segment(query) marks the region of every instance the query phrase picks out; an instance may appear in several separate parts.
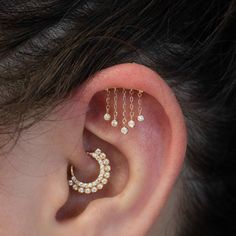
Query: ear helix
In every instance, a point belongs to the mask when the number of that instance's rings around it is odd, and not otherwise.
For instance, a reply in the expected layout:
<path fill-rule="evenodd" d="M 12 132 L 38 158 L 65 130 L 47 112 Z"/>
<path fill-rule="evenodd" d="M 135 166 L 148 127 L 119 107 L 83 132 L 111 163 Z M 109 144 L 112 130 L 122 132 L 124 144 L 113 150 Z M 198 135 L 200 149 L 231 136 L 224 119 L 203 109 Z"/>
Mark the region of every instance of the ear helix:
<path fill-rule="evenodd" d="M 121 133 L 125 135 L 129 132 L 129 128 L 134 128 L 136 124 L 135 121 L 135 115 L 138 122 L 143 122 L 144 120 L 144 116 L 142 113 L 142 101 L 143 91 L 139 90 L 130 89 L 129 91 L 123 88 L 121 92 L 116 88 L 112 88 L 114 89 L 106 89 L 106 102 L 105 100 L 106 107 L 104 116 L 104 120 L 108 122 L 111 121 L 111 126 L 114 127 L 118 127 L 119 124 L 122 124 L 120 130 Z M 122 119 L 120 123 L 118 120 L 118 96 L 120 92 L 122 104 L 121 107 L 121 113 Z M 112 120 L 111 109 L 113 112 L 113 118 Z M 113 100 L 113 107 L 111 106 L 112 102 Z"/>

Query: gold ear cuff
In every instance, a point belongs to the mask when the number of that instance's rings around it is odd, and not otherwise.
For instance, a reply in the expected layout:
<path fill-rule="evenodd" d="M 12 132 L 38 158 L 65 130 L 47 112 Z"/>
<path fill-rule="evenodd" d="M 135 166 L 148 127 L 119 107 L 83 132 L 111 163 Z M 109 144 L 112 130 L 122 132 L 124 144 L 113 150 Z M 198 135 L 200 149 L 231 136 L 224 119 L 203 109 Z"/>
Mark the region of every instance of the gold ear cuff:
<path fill-rule="evenodd" d="M 98 163 L 100 167 L 100 172 L 97 178 L 97 179 L 92 182 L 87 183 L 79 181 L 75 176 L 74 172 L 74 168 L 71 164 L 70 171 L 71 177 L 68 183 L 72 188 L 74 190 L 80 193 L 83 193 L 88 194 L 97 192 L 99 190 L 103 189 L 103 186 L 107 184 L 110 177 L 110 174 L 111 168 L 109 164 L 109 160 L 107 159 L 106 154 L 101 151 L 100 149 L 96 149 L 95 152 L 87 152 L 88 155 L 95 159 Z"/>
<path fill-rule="evenodd" d="M 113 127 L 117 127 L 120 123 L 121 125 L 120 132 L 125 135 L 129 132 L 129 128 L 134 128 L 136 124 L 135 121 L 136 120 L 140 122 L 144 121 L 144 117 L 142 113 L 142 101 L 143 91 L 139 90 L 137 91 L 131 88 L 128 92 L 126 89 L 122 89 L 121 95 L 122 97 L 122 110 L 121 108 L 122 114 L 121 113 L 122 119 L 123 120 L 119 121 L 118 120 L 118 94 L 119 90 L 116 88 L 112 88 L 114 89 L 106 89 L 106 109 L 104 116 L 104 120 L 109 122 L 110 120 L 112 128 Z M 113 114 L 111 114 L 111 109 L 113 112 Z M 113 104 L 113 106 L 110 105 Z M 135 117 L 136 114 L 136 119 Z"/>

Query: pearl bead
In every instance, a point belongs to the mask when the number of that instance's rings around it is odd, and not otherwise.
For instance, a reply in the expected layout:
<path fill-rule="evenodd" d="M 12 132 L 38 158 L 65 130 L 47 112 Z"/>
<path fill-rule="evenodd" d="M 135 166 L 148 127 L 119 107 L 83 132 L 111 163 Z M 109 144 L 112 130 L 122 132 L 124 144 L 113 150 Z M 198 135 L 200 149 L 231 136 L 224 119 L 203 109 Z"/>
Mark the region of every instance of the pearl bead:
<path fill-rule="evenodd" d="M 126 127 L 122 127 L 121 129 L 121 133 L 125 135 L 128 133 L 128 128 Z"/>
<path fill-rule="evenodd" d="M 111 119 L 111 115 L 107 113 L 104 115 L 104 120 L 109 121 Z"/>

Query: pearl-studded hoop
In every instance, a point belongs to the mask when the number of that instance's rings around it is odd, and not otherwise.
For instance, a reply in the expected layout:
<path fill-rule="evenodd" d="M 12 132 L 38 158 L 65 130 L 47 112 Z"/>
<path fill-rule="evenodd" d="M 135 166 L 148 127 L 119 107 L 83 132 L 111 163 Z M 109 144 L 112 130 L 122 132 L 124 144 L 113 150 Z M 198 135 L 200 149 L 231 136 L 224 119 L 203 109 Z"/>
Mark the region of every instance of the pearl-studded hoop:
<path fill-rule="evenodd" d="M 111 168 L 109 164 L 109 160 L 106 158 L 106 154 L 101 151 L 100 149 L 96 149 L 95 152 L 87 152 L 88 156 L 89 155 L 96 160 L 99 164 L 100 168 L 100 172 L 97 178 L 97 179 L 92 182 L 87 183 L 79 181 L 75 176 L 74 173 L 74 169 L 72 165 L 70 169 L 71 174 L 71 178 L 69 181 L 69 187 L 70 185 L 73 189 L 74 190 L 80 192 L 78 193 L 83 193 L 88 194 L 97 192 L 97 191 L 102 189 L 104 185 L 108 183 L 108 178 L 109 180 Z"/>

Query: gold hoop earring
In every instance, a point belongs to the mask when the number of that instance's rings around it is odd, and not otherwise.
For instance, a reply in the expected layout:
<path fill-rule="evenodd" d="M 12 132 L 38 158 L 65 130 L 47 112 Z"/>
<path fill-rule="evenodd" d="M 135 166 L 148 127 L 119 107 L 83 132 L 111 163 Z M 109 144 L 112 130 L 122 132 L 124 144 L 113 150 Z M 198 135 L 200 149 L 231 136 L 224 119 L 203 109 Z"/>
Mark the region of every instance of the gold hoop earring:
<path fill-rule="evenodd" d="M 97 178 L 97 179 L 92 182 L 87 183 L 79 181 L 75 176 L 74 172 L 74 168 L 71 164 L 70 170 L 71 178 L 68 183 L 70 187 L 71 186 L 73 190 L 80 192 L 78 193 L 83 193 L 88 194 L 97 192 L 97 191 L 102 189 L 104 185 L 108 183 L 108 179 L 110 178 L 110 174 L 111 168 L 109 164 L 109 160 L 106 158 L 106 154 L 101 151 L 100 149 L 96 149 L 95 152 L 87 152 L 88 156 L 89 155 L 97 161 L 100 167 L 100 172 Z"/>

